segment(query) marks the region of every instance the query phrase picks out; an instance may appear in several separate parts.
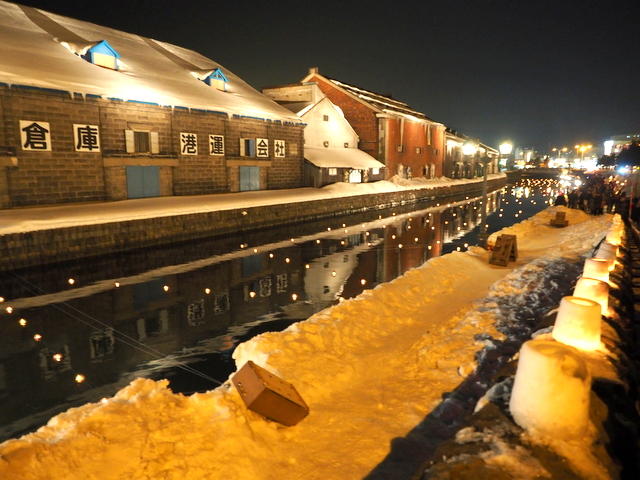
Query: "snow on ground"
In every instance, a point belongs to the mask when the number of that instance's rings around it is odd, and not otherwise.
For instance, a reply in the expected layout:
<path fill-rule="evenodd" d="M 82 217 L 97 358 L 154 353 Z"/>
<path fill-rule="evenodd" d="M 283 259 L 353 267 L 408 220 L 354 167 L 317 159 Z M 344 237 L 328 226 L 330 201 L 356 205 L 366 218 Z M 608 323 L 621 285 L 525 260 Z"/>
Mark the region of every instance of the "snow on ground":
<path fill-rule="evenodd" d="M 172 394 L 165 383 L 139 378 L 114 397 L 63 412 L 33 434 L 0 444 L 0 478 L 25 480 L 50 478 L 81 479 L 159 478 L 172 479 L 230 478 L 237 479 L 349 479 L 362 478 L 384 459 L 392 439 L 404 435 L 441 403 L 442 394 L 456 388 L 475 365 L 475 355 L 484 345 L 474 339 L 479 333 L 501 338 L 489 309 L 473 316 L 488 293 L 495 297 L 532 286 L 508 275 L 516 269 L 539 268 L 541 258 L 575 257 L 587 254 L 611 225 L 611 216 L 590 217 L 580 211 L 566 209 L 569 226 L 559 230 L 546 225 L 555 212 L 553 207 L 510 229 L 518 234 L 519 260 L 506 268 L 488 265 L 488 253 L 479 248 L 438 257 L 392 281 L 321 312 L 281 332 L 263 334 L 240 345 L 234 354 L 238 366 L 251 359 L 293 383 L 311 408 L 311 414 L 296 427 L 282 427 L 247 410 L 233 387 L 225 386 L 189 397 Z"/>
<path fill-rule="evenodd" d="M 43 207 L 32 207 L 0 210 L 0 235 L 21 232 L 123 221 L 224 210 L 293 203 L 368 194 L 420 189 L 429 189 L 446 186 L 481 182 L 482 179 L 463 179 L 453 180 L 445 178 L 430 179 L 418 178 L 409 180 L 396 177 L 389 180 L 361 184 L 337 183 L 320 188 L 304 188 L 190 196 L 177 196 L 134 199 L 112 202 L 77 203 Z M 488 179 L 503 178 L 504 174 L 488 175 Z"/>

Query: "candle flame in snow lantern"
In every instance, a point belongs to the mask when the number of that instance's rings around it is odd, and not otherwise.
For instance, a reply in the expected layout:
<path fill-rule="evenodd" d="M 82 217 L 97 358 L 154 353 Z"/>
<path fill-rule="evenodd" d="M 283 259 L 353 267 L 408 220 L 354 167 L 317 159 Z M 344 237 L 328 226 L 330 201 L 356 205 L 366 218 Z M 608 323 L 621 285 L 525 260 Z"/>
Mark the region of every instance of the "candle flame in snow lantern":
<path fill-rule="evenodd" d="M 599 303 L 601 307 L 601 315 L 607 315 L 608 309 L 608 305 L 609 287 L 608 283 L 592 278 L 583 277 L 578 280 L 574 289 L 573 296 L 578 297 L 585 298 Z"/>
<path fill-rule="evenodd" d="M 620 230 L 612 228 L 607 234 L 606 237 L 606 242 L 607 242 L 616 246 L 619 246 L 621 243 L 621 239 L 622 235 Z"/>
<path fill-rule="evenodd" d="M 600 346 L 601 326 L 601 305 L 595 301 L 584 298 L 572 296 L 565 296 L 561 301 L 554 327 L 552 333 L 552 337 L 557 341 L 574 347 L 583 350 L 595 350 Z"/>
<path fill-rule="evenodd" d="M 609 277 L 609 260 L 600 258 L 591 258 L 586 260 L 583 270 L 583 276 L 590 278 L 594 278 L 608 283 Z"/>

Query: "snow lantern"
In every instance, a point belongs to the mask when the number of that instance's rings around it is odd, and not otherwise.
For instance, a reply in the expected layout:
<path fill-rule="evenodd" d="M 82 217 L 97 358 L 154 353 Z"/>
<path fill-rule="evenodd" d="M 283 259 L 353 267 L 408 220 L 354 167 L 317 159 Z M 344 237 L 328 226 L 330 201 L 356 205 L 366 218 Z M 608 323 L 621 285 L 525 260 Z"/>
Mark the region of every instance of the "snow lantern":
<path fill-rule="evenodd" d="M 572 296 L 584 298 L 594 301 L 600 304 L 601 308 L 601 315 L 608 315 L 608 305 L 609 287 L 608 283 L 596 279 L 585 277 L 578 279 Z"/>
<path fill-rule="evenodd" d="M 586 363 L 574 349 L 552 340 L 539 338 L 525 343 L 520 350 L 518 365 L 509 405 L 510 411 L 516 423 L 527 431 L 569 440 L 585 433 L 589 424 L 589 404 L 591 384 L 591 377 Z"/>
<path fill-rule="evenodd" d="M 620 228 L 616 228 L 616 226 L 613 226 L 606 236 L 606 242 L 607 242 L 613 245 L 618 246 L 621 244 L 622 237 L 622 233 Z"/>
<path fill-rule="evenodd" d="M 590 278 L 594 278 L 608 283 L 609 277 L 609 271 L 610 261 L 606 259 L 600 258 L 592 258 L 586 259 L 583 271 L 583 276 Z"/>
<path fill-rule="evenodd" d="M 593 257 L 598 258 L 606 259 L 609 263 L 608 269 L 611 271 L 614 269 L 617 256 L 618 252 L 618 247 L 612 244 L 607 242 L 603 242 L 598 249 L 597 254 Z"/>
<path fill-rule="evenodd" d="M 552 333 L 553 338 L 559 342 L 584 350 L 592 350 L 596 349 L 600 346 L 601 326 L 601 305 L 595 301 L 575 296 L 567 296 L 562 298 Z"/>

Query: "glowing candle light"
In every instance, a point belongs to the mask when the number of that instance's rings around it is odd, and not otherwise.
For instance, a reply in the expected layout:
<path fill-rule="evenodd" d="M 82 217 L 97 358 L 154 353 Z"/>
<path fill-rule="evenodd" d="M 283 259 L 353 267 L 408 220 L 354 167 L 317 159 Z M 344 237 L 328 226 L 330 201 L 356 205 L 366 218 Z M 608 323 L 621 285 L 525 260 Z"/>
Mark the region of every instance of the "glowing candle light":
<path fill-rule="evenodd" d="M 360 282 L 362 286 L 363 284 L 363 286 L 367 283 L 365 279 L 361 279 Z"/>
<path fill-rule="evenodd" d="M 298 296 L 296 293 L 293 293 L 291 296 L 292 300 L 295 301 L 297 300 Z"/>
<path fill-rule="evenodd" d="M 608 283 L 592 278 L 583 277 L 578 280 L 574 289 L 573 296 L 592 300 L 600 304 L 601 308 L 601 315 L 608 315 L 608 307 L 609 287 Z"/>
<path fill-rule="evenodd" d="M 59 362 L 61 362 L 63 358 L 63 355 L 60 353 L 55 353 L 52 357 L 54 361 Z"/>
<path fill-rule="evenodd" d="M 73 278 L 69 278 L 67 281 L 69 285 L 74 285 L 75 283 L 75 279 Z"/>
<path fill-rule="evenodd" d="M 309 264 L 305 264 L 305 269 L 309 269 L 310 267 L 310 265 Z"/>
<path fill-rule="evenodd" d="M 290 263 L 291 259 L 290 261 L 290 258 L 286 257 L 288 258 L 285 258 L 285 263 Z"/>
<path fill-rule="evenodd" d="M 26 319 L 24 318 L 20 318 L 18 322 L 20 326 L 25 327 L 28 323 Z"/>
<path fill-rule="evenodd" d="M 240 213 L 244 216 L 248 214 L 249 213 L 245 210 L 244 210 Z"/>
<path fill-rule="evenodd" d="M 5 298 L 0 296 L 0 303 L 3 303 L 5 300 Z"/>
<path fill-rule="evenodd" d="M 399 243 L 401 244 L 398 244 L 398 248 L 401 249 L 403 248 L 403 244 Z"/>
<path fill-rule="evenodd" d="M 209 295 L 211 293 L 211 289 L 209 288 L 205 288 L 204 291 L 205 294 Z"/>
<path fill-rule="evenodd" d="M 608 283 L 609 277 L 609 261 L 605 259 L 594 258 L 590 258 L 585 261 L 583 272 L 583 277 L 594 278 Z"/>
<path fill-rule="evenodd" d="M 606 242 L 607 242 L 618 247 L 621 243 L 622 234 L 621 231 L 613 228 L 607 233 L 606 238 Z"/>
<path fill-rule="evenodd" d="M 114 286 L 117 288 L 120 287 L 120 282 L 116 282 L 118 281 L 114 282 Z"/>
<path fill-rule="evenodd" d="M 74 378 L 75 382 L 78 383 L 82 383 L 84 382 L 86 378 L 85 375 L 81 374 L 76 374 Z"/>
<path fill-rule="evenodd" d="M 257 247 L 256 249 L 255 247 L 253 250 L 254 253 L 257 253 L 258 251 Z"/>
<path fill-rule="evenodd" d="M 337 274 L 336 271 L 332 271 L 331 274 L 334 278 Z"/>
<path fill-rule="evenodd" d="M 41 335 L 37 333 L 35 335 L 34 333 L 33 339 L 37 342 L 38 342 L 42 339 L 42 335 Z"/>
<path fill-rule="evenodd" d="M 164 285 L 163 288 L 164 291 L 167 292 L 169 291 L 170 287 L 168 285 Z"/>
<path fill-rule="evenodd" d="M 253 298 L 256 296 L 256 292 L 252 291 L 250 291 L 249 294 L 250 297 Z"/>
<path fill-rule="evenodd" d="M 274 258 L 274 254 L 273 253 L 269 253 L 269 258 L 272 259 Z"/>
<path fill-rule="evenodd" d="M 10 306 L 9 306 L 5 308 L 5 311 L 10 314 L 13 312 L 13 308 Z"/>
<path fill-rule="evenodd" d="M 600 346 L 601 326 L 601 305 L 594 301 L 584 298 L 572 296 L 565 296 L 561 301 L 556 320 L 552 333 L 553 338 L 557 341 L 583 350 L 595 350 Z"/>

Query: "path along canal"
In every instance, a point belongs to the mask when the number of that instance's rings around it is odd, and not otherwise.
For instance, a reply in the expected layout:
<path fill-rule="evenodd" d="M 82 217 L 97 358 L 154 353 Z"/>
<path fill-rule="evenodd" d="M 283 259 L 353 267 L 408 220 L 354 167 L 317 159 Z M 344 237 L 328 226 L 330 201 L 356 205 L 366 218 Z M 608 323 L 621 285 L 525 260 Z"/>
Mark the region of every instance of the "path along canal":
<path fill-rule="evenodd" d="M 187 393 L 212 389 L 236 369 L 231 355 L 236 345 L 264 331 L 279 331 L 329 306 L 391 280 L 431 258 L 477 244 L 483 199 L 463 197 L 441 200 L 271 230 L 140 251 L 0 274 L 0 296 L 5 298 L 0 315 L 0 441 L 33 431 L 62 410 L 110 396 L 136 377 L 167 378 L 173 391 Z M 490 233 L 527 218 L 547 207 L 557 195 L 558 184 L 551 180 L 526 180 L 489 194 L 487 226 Z"/>

